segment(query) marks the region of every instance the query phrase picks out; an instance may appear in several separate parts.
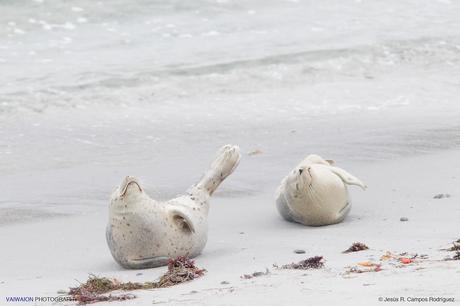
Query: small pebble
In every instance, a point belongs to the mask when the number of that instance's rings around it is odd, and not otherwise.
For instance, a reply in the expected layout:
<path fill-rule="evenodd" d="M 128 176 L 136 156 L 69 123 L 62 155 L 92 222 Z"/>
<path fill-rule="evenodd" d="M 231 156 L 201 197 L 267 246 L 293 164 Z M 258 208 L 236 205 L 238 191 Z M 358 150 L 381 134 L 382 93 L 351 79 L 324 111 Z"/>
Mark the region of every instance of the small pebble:
<path fill-rule="evenodd" d="M 250 157 L 251 156 L 263 154 L 263 151 L 259 149 L 258 149 L 251 151 L 247 153 Z"/>
<path fill-rule="evenodd" d="M 143 273 L 137 273 L 136 276 L 144 275 L 143 274 Z"/>
<path fill-rule="evenodd" d="M 401 217 L 400 220 L 402 222 L 403 222 L 410 220 L 406 217 Z"/>
<path fill-rule="evenodd" d="M 305 254 L 306 253 L 305 250 L 300 249 L 296 249 L 295 251 L 294 249 L 294 253 L 299 254 Z"/>
<path fill-rule="evenodd" d="M 451 197 L 450 194 L 438 194 L 436 195 L 432 198 L 437 199 L 449 198 Z"/>
<path fill-rule="evenodd" d="M 219 284 L 226 285 L 231 284 L 227 281 L 223 281 Z"/>

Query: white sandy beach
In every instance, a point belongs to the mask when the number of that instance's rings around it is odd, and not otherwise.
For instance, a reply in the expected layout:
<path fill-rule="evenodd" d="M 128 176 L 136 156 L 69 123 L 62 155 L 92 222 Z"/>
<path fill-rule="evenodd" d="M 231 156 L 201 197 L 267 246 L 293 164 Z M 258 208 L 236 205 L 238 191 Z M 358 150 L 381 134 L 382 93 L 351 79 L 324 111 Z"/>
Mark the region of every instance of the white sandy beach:
<path fill-rule="evenodd" d="M 239 167 L 222 185 L 211 201 L 208 242 L 202 254 L 194 260 L 208 273 L 194 281 L 164 289 L 134 291 L 136 299 L 99 305 L 376 305 L 390 304 L 378 298 L 452 298 L 460 304 L 460 261 L 444 261 L 454 253 L 443 250 L 460 238 L 460 16 L 459 1 L 341 1 L 228 0 L 166 1 L 112 1 L 111 5 L 87 0 L 30 0 L 0 2 L 0 207 L 0 305 L 48 305 L 52 302 L 16 303 L 5 301 L 8 296 L 53 296 L 86 280 L 89 274 L 116 278 L 122 281 L 154 281 L 166 271 L 166 267 L 137 271 L 121 269 L 111 257 L 104 237 L 110 194 L 126 175 L 138 176 L 150 195 L 163 200 L 182 193 L 200 178 L 220 146 L 228 143 L 240 145 L 243 155 Z M 344 223 L 325 227 L 307 227 L 282 221 L 275 207 L 274 192 L 283 177 L 302 159 L 311 152 L 332 160 L 370 186 L 366 192 L 350 186 L 353 208 Z M 417 255 L 414 263 L 404 265 L 395 260 L 383 260 L 381 272 L 345 273 L 350 267 L 366 261 L 380 262 L 385 253 Z M 283 270 L 272 267 L 302 260 L 312 256 L 324 256 L 325 268 L 317 270 Z M 349 254 L 341 253 L 357 240 L 368 245 L 370 250 Z M 240 276 L 268 269 L 269 274 L 247 280 Z M 423 302 L 398 302 L 441 305 L 443 300 Z M 434 199 L 436 194 L 450 194 L 448 198 Z M 305 250 L 305 254 L 294 254 L 295 249 Z"/>
<path fill-rule="evenodd" d="M 209 218 L 209 241 L 202 255 L 196 258 L 197 265 L 207 269 L 205 276 L 188 283 L 169 288 L 133 292 L 138 298 L 122 304 L 133 305 L 169 304 L 174 305 L 302 305 L 306 304 L 325 305 L 339 302 L 343 305 L 379 305 L 378 297 L 442 297 L 459 299 L 460 266 L 458 261 L 443 261 L 450 253 L 442 250 L 458 237 L 458 217 L 460 213 L 457 196 L 460 168 L 459 151 L 448 151 L 419 157 L 409 157 L 377 163 L 350 163 L 357 175 L 364 176 L 370 188 L 365 192 L 353 191 L 354 205 L 351 215 L 341 224 L 324 227 L 311 228 L 285 222 L 277 215 L 269 188 L 263 192 L 242 196 L 232 195 L 238 176 L 230 178 L 213 201 Z M 108 251 L 103 233 L 107 216 L 105 206 L 77 217 L 60 217 L 41 222 L 12 225 L 2 228 L 2 250 L 0 257 L 2 263 L 1 296 L 56 296 L 58 291 L 79 284 L 76 280 L 85 281 L 89 273 L 116 278 L 123 281 L 152 281 L 164 273 L 166 267 L 143 270 L 125 270 L 116 265 Z M 426 254 L 430 257 L 402 267 L 384 263 L 380 272 L 345 275 L 346 267 L 368 260 L 377 262 L 386 251 L 397 253 Z M 272 265 L 294 262 L 316 255 L 325 256 L 325 268 L 320 270 L 297 271 L 293 270 L 276 270 Z M 348 254 L 340 253 L 357 240 L 366 243 L 371 250 Z M 270 274 L 244 281 L 240 276 L 257 271 L 264 271 L 268 267 Z M 448 191 L 453 197 L 444 199 L 433 199 L 433 195 Z M 255 162 L 258 157 L 246 158 L 245 164 Z M 307 254 L 294 254 L 294 249 L 304 249 Z M 407 222 L 399 221 L 402 216 L 409 218 Z"/>

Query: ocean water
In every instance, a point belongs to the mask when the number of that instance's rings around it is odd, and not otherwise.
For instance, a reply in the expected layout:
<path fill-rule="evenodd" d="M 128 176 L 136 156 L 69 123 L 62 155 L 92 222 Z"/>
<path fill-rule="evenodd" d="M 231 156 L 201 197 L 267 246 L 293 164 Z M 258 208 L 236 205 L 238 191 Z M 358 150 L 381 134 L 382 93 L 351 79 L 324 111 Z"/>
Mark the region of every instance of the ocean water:
<path fill-rule="evenodd" d="M 179 193 L 199 178 L 219 146 L 235 142 L 242 147 L 243 160 L 237 172 L 222 188 L 220 196 L 244 196 L 272 190 L 286 172 L 308 153 L 318 153 L 346 165 L 375 162 L 460 147 L 460 2 L 447 0 L 413 1 L 338 1 L 264 0 L 242 1 L 220 0 L 173 1 L 3 0 L 0 4 L 0 183 L 0 219 L 5 223 L 54 215 L 81 213 L 104 207 L 112 189 L 127 174 L 141 177 L 150 192 L 163 199 Z M 260 150 L 262 154 L 248 155 L 252 150 Z"/>

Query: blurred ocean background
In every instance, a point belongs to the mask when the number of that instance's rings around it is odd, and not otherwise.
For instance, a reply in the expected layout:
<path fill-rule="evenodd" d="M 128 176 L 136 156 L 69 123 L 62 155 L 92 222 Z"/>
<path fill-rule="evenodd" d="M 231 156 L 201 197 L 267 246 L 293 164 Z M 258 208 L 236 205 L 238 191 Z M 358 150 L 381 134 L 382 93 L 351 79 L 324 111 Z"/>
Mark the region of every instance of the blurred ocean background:
<path fill-rule="evenodd" d="M 345 165 L 376 162 L 460 147 L 460 2 L 447 0 L 405 1 L 335 0 L 313 1 L 289 0 L 142 1 L 36 0 L 0 0 L 0 225 L 55 215 L 82 214 L 106 207 L 112 189 L 126 175 L 139 176 L 151 193 L 162 199 L 180 193 L 200 177 L 218 147 L 228 142 L 241 145 L 244 157 L 239 169 L 217 196 L 249 196 L 262 192 L 272 192 L 283 176 L 308 153 L 317 153 Z M 365 181 L 365 173 L 355 173 Z"/>

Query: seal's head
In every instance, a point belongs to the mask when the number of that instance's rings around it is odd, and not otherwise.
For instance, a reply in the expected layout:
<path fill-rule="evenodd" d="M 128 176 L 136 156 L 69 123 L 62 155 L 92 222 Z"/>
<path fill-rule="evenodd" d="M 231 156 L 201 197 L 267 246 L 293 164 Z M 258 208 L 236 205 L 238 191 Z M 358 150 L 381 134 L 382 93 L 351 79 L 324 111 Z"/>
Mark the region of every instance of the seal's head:
<path fill-rule="evenodd" d="M 143 191 L 142 187 L 141 187 L 139 182 L 138 179 L 132 176 L 126 176 L 123 181 L 119 187 L 119 193 L 122 197 L 128 194 L 142 193 Z"/>
<path fill-rule="evenodd" d="M 308 157 L 304 160 L 308 163 L 313 164 L 321 164 L 329 166 L 329 165 L 333 165 L 336 163 L 332 160 L 326 160 L 321 157 L 321 156 L 315 154 L 311 154 L 307 156 Z"/>
<path fill-rule="evenodd" d="M 299 187 L 303 188 L 307 187 L 311 185 L 313 179 L 312 174 L 312 167 L 310 166 L 303 166 L 305 167 L 300 167 L 296 170 L 297 174 L 297 180 Z"/>
<path fill-rule="evenodd" d="M 119 187 L 118 186 L 112 194 L 111 201 L 112 205 L 118 206 L 119 205 L 127 205 L 130 203 L 135 203 L 139 198 L 144 196 L 143 190 L 137 178 L 130 176 L 126 176 L 123 180 Z"/>

